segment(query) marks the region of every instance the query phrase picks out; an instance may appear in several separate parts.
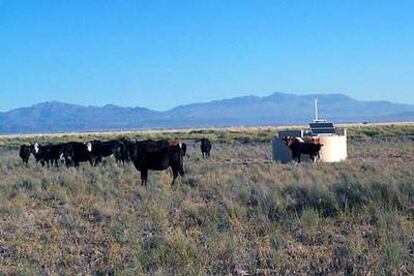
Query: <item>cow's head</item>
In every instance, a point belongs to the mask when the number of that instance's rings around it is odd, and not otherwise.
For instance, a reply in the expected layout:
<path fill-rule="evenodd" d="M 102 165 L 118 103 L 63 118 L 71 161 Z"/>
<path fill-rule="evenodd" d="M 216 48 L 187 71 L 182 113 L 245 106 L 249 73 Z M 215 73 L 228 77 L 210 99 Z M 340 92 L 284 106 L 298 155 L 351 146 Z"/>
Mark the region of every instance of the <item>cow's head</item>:
<path fill-rule="evenodd" d="M 182 148 L 182 144 L 181 140 L 177 139 L 173 140 L 169 140 L 168 143 L 169 146 L 179 146 L 179 148 Z"/>
<path fill-rule="evenodd" d="M 282 139 L 285 143 L 287 146 L 291 146 L 295 139 L 293 138 L 295 137 L 290 136 L 286 136 L 282 138 Z"/>
<path fill-rule="evenodd" d="M 40 147 L 39 143 L 35 142 L 37 143 L 35 143 L 33 149 L 34 147 L 34 152 L 37 154 L 39 151 L 39 147 Z"/>
<path fill-rule="evenodd" d="M 304 139 L 301 137 L 294 137 L 294 141 L 295 140 L 301 143 L 305 143 Z"/>
<path fill-rule="evenodd" d="M 87 150 L 88 152 L 92 152 L 92 143 L 91 142 L 87 142 L 86 144 Z"/>
<path fill-rule="evenodd" d="M 61 162 L 65 161 L 65 157 L 64 153 L 61 153 L 59 157 L 59 159 Z"/>

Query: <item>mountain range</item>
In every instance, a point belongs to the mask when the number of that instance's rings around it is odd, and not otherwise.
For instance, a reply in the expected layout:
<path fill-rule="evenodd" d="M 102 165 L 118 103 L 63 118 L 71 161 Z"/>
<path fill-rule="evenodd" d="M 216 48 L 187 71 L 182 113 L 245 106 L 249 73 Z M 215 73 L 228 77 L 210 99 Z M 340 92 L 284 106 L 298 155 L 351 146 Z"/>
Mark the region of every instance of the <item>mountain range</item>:
<path fill-rule="evenodd" d="M 359 101 L 342 94 L 323 94 L 297 95 L 277 92 L 265 97 L 247 96 L 201 103 L 181 105 L 167 111 L 156 111 L 139 107 L 123 107 L 109 104 L 101 107 L 77 105 L 51 101 L 0 113 L 0 134 L 13 134 L 96 131 L 111 131 L 162 128 L 217 127 L 232 126 L 274 125 L 303 124 L 309 123 L 314 118 L 314 98 L 318 99 L 320 117 L 338 123 L 404 121 L 414 121 L 414 105 L 400 104 L 384 101 Z"/>

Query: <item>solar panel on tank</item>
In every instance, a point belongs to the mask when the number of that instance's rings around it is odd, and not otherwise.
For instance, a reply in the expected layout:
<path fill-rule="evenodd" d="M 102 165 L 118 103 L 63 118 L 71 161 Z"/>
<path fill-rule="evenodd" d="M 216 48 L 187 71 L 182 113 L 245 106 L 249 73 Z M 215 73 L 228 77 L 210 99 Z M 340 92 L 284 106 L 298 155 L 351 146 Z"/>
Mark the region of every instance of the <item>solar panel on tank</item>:
<path fill-rule="evenodd" d="M 335 134 L 336 132 L 333 123 L 328 122 L 325 122 L 321 123 L 310 123 L 310 128 L 313 134 Z"/>

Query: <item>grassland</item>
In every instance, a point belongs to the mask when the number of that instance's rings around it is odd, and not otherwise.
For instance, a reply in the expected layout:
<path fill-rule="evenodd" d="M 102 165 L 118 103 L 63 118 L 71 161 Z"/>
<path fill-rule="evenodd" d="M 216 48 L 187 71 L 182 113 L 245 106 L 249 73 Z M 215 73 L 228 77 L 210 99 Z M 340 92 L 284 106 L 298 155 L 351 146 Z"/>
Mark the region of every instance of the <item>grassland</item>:
<path fill-rule="evenodd" d="M 272 129 L 210 130 L 203 131 L 134 133 L 122 134 L 130 138 L 151 138 L 166 137 L 186 139 L 189 146 L 185 163 L 186 177 L 174 188 L 170 187 L 171 175 L 169 171 L 150 173 L 148 187 L 139 186 L 139 175 L 132 165 L 118 166 L 110 159 L 101 166 L 93 167 L 85 164 L 79 168 L 43 168 L 31 162 L 29 167 L 21 166 L 16 147 L 21 142 L 83 140 L 94 138 L 96 134 L 63 135 L 50 137 L 0 137 L 0 164 L 0 271 L 4 274 L 115 274 L 119 275 L 156 274 L 160 275 L 171 274 L 187 275 L 202 274 L 307 274 L 414 275 L 414 126 L 370 126 L 349 128 L 349 161 L 333 164 L 281 164 L 270 162 L 270 138 L 275 134 Z M 197 143 L 192 142 L 205 135 L 214 141 L 212 156 L 209 160 L 202 160 Z M 114 138 L 121 134 L 104 134 L 99 139 Z"/>

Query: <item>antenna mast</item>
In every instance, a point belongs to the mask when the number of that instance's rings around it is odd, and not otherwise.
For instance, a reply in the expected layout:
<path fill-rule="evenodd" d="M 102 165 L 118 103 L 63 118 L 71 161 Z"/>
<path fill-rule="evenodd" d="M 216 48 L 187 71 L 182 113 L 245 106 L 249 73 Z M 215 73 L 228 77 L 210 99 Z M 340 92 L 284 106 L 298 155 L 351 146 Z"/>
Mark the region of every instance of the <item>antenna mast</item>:
<path fill-rule="evenodd" d="M 315 111 L 315 118 L 314 120 L 315 122 L 318 121 L 318 103 L 317 98 L 316 96 L 314 101 Z"/>

